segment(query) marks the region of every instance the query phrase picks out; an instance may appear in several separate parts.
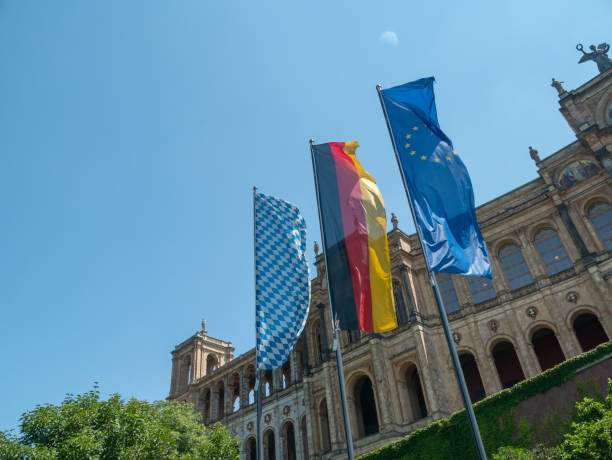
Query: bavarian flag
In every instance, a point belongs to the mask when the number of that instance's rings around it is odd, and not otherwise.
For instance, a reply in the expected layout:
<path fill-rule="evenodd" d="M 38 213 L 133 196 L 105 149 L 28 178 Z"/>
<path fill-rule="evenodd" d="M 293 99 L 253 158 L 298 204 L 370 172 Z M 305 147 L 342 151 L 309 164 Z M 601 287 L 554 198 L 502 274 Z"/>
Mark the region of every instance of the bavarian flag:
<path fill-rule="evenodd" d="M 365 171 L 355 156 L 355 151 L 359 145 L 356 140 L 348 143 L 340 142 L 327 143 L 312 146 L 325 246 L 330 296 L 342 330 L 362 330 L 368 332 L 382 332 L 394 329 L 397 325 L 393 296 L 384 204 L 381 193 L 372 177 Z"/>

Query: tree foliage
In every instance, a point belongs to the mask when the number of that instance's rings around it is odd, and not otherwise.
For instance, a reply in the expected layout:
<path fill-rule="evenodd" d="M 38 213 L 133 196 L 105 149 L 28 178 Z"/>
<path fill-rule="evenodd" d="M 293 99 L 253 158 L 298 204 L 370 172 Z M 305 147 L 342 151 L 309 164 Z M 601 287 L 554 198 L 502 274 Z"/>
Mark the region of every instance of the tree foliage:
<path fill-rule="evenodd" d="M 37 460 L 90 459 L 94 460 L 145 459 L 215 460 L 238 459 L 238 442 L 220 423 L 209 429 L 200 423 L 200 414 L 195 413 L 190 403 L 157 401 L 152 403 L 133 399 L 124 402 L 118 394 L 113 394 L 106 400 L 101 400 L 98 386 L 82 395 L 68 394 L 60 405 L 46 404 L 24 413 L 21 418 L 20 429 L 21 435 L 17 436 L 10 432 L 0 432 L 0 458 Z"/>

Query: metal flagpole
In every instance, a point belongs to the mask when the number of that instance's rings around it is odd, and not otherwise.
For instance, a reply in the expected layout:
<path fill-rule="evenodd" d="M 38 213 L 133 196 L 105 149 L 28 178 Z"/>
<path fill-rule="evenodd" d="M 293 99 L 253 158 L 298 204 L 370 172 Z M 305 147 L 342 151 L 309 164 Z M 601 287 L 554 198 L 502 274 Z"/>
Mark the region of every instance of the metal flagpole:
<path fill-rule="evenodd" d="M 256 364 L 256 380 L 255 384 L 256 394 L 256 402 L 257 406 L 256 413 L 256 427 L 257 433 L 256 435 L 257 439 L 256 443 L 257 455 L 257 460 L 263 460 L 262 426 L 261 422 L 262 414 L 262 401 L 261 392 L 262 386 L 261 371 L 257 367 L 257 362 Z M 257 262 L 256 239 L 256 201 L 257 187 L 253 187 L 253 200 L 254 234 L 253 232 L 254 240 L 254 266 L 255 288 L 255 302 L 256 310 L 255 327 L 256 339 L 257 337 Z M 256 352 L 257 350 L 257 341 L 256 343 Z"/>
<path fill-rule="evenodd" d="M 322 219 L 318 180 L 313 148 L 314 140 L 309 140 L 310 146 L 317 201 L 321 235 L 325 263 L 330 313 L 332 320 L 333 342 L 333 349 L 335 352 L 339 383 L 342 407 L 348 458 L 350 460 L 354 460 L 353 446 L 351 433 L 348 413 L 344 378 L 342 360 L 338 334 L 339 328 L 337 319 L 335 318 L 331 294 L 329 290 L 329 270 L 328 270 L 326 245 Z"/>
<path fill-rule="evenodd" d="M 466 409 L 471 429 L 478 454 L 480 460 L 487 460 L 486 453 L 483 445 L 478 426 L 465 380 L 455 346 L 453 341 L 447 316 L 437 282 L 436 278 L 430 268 L 424 249 L 423 252 L 430 281 L 441 319 L 444 331 L 464 405 Z M 402 167 L 397 148 L 384 102 L 381 91 L 381 85 L 377 85 L 376 87 L 398 165 L 408 200 L 412 216 L 422 248 L 424 248 L 422 234 L 416 218 L 410 194 Z"/>

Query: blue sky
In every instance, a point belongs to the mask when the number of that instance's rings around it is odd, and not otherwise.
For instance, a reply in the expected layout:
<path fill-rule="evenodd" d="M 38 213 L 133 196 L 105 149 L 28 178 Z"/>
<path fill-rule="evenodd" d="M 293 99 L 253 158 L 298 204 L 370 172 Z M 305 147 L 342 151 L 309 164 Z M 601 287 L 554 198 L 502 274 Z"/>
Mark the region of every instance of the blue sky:
<path fill-rule="evenodd" d="M 63 394 L 84 392 L 97 380 L 103 391 L 152 400 L 167 397 L 170 380 L 170 349 L 196 331 L 205 316 L 210 335 L 232 341 L 239 355 L 254 345 L 252 214 L 252 185 L 300 206 L 309 227 L 309 255 L 319 234 L 308 139 L 320 142 L 359 139 L 358 158 L 379 183 L 388 211 L 397 213 L 402 229 L 412 232 L 407 204 L 374 85 L 392 86 L 429 75 L 435 75 L 439 121 L 470 171 L 478 205 L 537 177 L 526 147 L 533 145 L 545 157 L 575 139 L 558 110 L 556 91 L 549 86 L 553 75 L 571 90 L 597 74 L 595 63 L 578 64 L 577 42 L 586 46 L 609 40 L 612 3 L 597 0 L 584 7 L 569 1 L 461 2 L 352 2 L 64 1 L 32 2 L 0 0 L 0 255 L 0 408 L 0 429 L 16 427 L 20 413 L 40 403 L 61 401 Z"/>

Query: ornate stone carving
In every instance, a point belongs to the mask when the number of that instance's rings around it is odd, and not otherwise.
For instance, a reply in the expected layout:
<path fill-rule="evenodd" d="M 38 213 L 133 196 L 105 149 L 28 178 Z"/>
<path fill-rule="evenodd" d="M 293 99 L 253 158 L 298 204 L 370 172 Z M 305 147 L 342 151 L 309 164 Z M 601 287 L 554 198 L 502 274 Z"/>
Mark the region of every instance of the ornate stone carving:
<path fill-rule="evenodd" d="M 268 424 L 271 422 L 272 416 L 271 414 L 266 414 L 264 417 L 264 421 L 267 425 Z"/>
<path fill-rule="evenodd" d="M 535 319 L 538 313 L 538 311 L 536 307 L 535 306 L 531 306 L 526 309 L 526 313 L 531 319 Z"/>
<path fill-rule="evenodd" d="M 597 48 L 593 45 L 589 47 L 591 51 L 590 53 L 584 52 L 582 44 L 577 44 L 576 47 L 577 50 L 584 54 L 578 62 L 579 63 L 586 62 L 590 60 L 594 61 L 597 65 L 599 72 L 602 73 L 612 68 L 612 60 L 606 55 L 610 48 L 610 45 L 604 42 L 598 45 Z"/>
<path fill-rule="evenodd" d="M 559 95 L 561 95 L 566 92 L 562 85 L 563 81 L 557 81 L 553 76 L 551 86 L 555 88 L 558 92 Z"/>
<path fill-rule="evenodd" d="M 283 415 L 288 416 L 290 414 L 291 410 L 291 409 L 289 405 L 285 405 L 283 409 Z"/>
<path fill-rule="evenodd" d="M 493 319 L 489 321 L 489 326 L 492 332 L 493 330 L 494 334 L 498 330 L 499 326 L 498 321 Z"/>
<path fill-rule="evenodd" d="M 246 426 L 248 431 L 251 432 L 253 430 L 254 424 L 251 420 L 250 422 L 248 422 Z"/>
<path fill-rule="evenodd" d="M 452 333 L 453 341 L 457 344 L 459 344 L 461 340 L 462 337 L 460 333 L 458 332 L 454 332 Z"/>
<path fill-rule="evenodd" d="M 392 211 L 391 216 L 391 222 L 393 226 L 393 230 L 394 230 L 398 229 L 398 222 L 399 222 L 397 217 Z"/>
<path fill-rule="evenodd" d="M 529 147 L 529 153 L 531 157 L 536 163 L 540 161 L 540 158 L 538 154 L 538 151 L 530 146 Z"/>
<path fill-rule="evenodd" d="M 571 291 L 567 293 L 566 298 L 567 301 L 572 303 L 576 303 L 578 301 L 579 297 L 578 293 L 574 291 Z"/>

